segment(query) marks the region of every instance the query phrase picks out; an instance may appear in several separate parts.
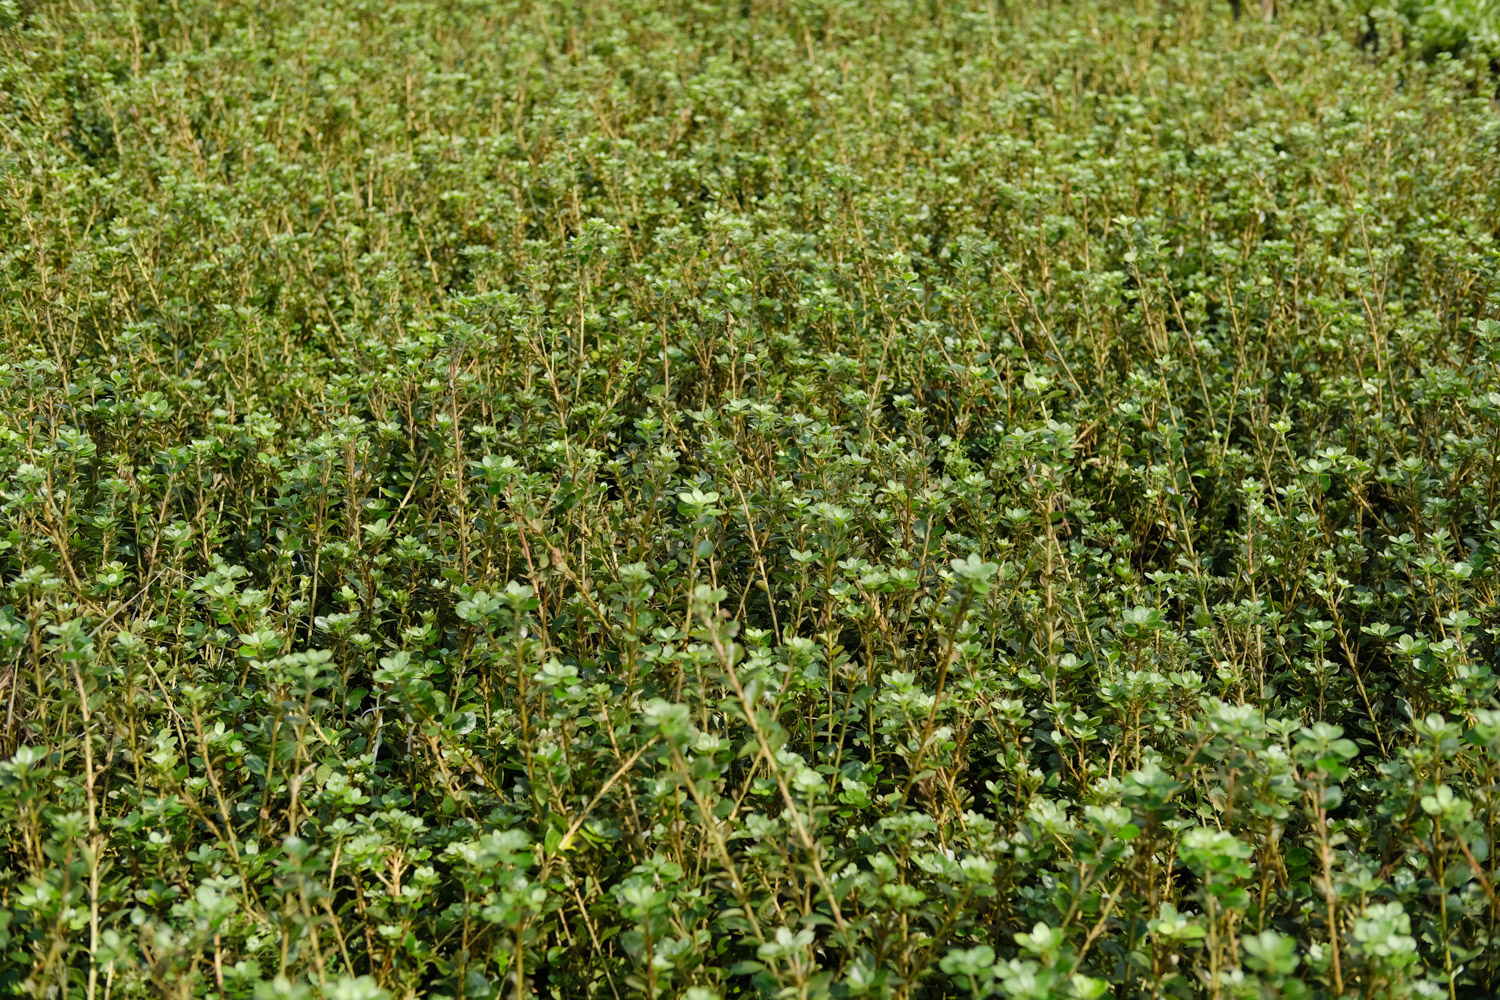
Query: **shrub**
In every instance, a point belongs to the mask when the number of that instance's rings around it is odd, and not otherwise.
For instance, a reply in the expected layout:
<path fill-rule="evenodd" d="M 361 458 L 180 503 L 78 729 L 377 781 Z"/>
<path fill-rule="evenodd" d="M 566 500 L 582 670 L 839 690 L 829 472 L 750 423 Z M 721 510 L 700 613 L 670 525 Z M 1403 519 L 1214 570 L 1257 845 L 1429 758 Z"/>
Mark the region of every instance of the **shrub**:
<path fill-rule="evenodd" d="M 1202 5 L 772 2 L 76 3 L 0 7 L 0 351 L 0 979 L 13 994 L 104 998 L 723 997 L 1475 996 L 1496 990 L 1494 832 L 1500 751 L 1493 654 L 1500 547 L 1500 291 L 1496 287 L 1500 130 L 1480 54 L 1423 62 L 1361 47 L 1362 26 L 1342 6 L 1293 5 L 1273 25 Z"/>

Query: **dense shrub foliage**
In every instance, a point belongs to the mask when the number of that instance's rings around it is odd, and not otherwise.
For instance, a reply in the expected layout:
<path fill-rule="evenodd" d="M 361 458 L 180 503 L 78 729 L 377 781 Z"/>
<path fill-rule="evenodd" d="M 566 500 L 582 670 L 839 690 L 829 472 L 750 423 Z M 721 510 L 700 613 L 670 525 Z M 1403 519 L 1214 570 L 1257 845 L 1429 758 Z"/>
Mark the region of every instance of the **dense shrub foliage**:
<path fill-rule="evenodd" d="M 1482 54 L 1415 59 L 1346 7 L 1284 4 L 1275 23 L 1196 3 L 1032 5 L 868 0 L 159 3 L 0 4 L 0 714 L 0 983 L 46 998 L 669 997 L 1480 997 L 1500 988 L 1496 894 L 1500 716 L 1494 672 L 1500 489 L 1500 119 Z"/>
<path fill-rule="evenodd" d="M 1490 58 L 1493 69 L 1500 70 L 1500 0 L 1398 0 L 1394 8 L 1360 0 L 1367 5 L 1367 44 L 1381 45 L 1383 34 L 1385 46 L 1410 46 L 1419 58 L 1429 58 L 1438 53 L 1463 54 Z"/>

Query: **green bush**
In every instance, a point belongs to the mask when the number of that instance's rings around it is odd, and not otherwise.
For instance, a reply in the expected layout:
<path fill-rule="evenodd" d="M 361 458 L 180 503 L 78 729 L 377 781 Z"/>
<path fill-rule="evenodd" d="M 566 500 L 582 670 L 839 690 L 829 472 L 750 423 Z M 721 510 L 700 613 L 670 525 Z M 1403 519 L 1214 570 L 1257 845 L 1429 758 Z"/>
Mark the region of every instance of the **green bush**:
<path fill-rule="evenodd" d="M 1394 13 L 1404 34 L 1412 39 L 1421 55 L 1427 58 L 1439 53 L 1475 54 L 1500 61 L 1500 0 L 1444 0 L 1438 3 L 1427 0 L 1402 0 L 1393 11 L 1381 11 L 1382 14 Z"/>
<path fill-rule="evenodd" d="M 1271 24 L 1196 3 L 1030 5 L 889 0 L 272 2 L 23 2 L 0 9 L 0 984 L 33 997 L 392 998 L 1477 997 L 1500 988 L 1495 861 L 1500 724 L 1494 668 L 1500 567 L 1500 126 L 1482 53 L 1422 61 L 1367 44 L 1351 7 L 1295 4 Z"/>

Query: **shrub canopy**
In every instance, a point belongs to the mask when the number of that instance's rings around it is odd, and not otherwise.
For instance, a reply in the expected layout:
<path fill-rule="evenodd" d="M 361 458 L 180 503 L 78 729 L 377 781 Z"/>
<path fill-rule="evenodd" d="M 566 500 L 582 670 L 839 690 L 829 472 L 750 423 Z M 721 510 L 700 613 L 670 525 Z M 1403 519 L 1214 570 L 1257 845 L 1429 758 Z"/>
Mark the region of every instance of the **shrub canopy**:
<path fill-rule="evenodd" d="M 1229 5 L 760 0 L 729 4 L 585 1 L 5 3 L 0 28 L 0 983 L 42 997 L 400 998 L 1459 997 L 1494 992 L 1500 723 L 1494 675 L 1500 488 L 1500 126 L 1485 54 L 1460 45 L 1419 61 L 1399 19 L 1317 2 L 1235 19 Z"/>

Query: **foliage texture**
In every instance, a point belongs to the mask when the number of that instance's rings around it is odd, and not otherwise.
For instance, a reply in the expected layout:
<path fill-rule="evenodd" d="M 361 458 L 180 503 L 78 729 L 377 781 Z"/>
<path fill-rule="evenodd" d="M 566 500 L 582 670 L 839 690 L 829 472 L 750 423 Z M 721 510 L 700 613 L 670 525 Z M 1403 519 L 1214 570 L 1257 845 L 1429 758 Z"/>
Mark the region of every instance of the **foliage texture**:
<path fill-rule="evenodd" d="M 1494 668 L 1500 562 L 1500 123 L 1487 56 L 1461 47 L 1423 62 L 1339 4 L 1286 4 L 1272 23 L 1197 2 L 1047 5 L 890 0 L 372 2 L 3 0 L 0 35 L 0 989 L 39 997 L 448 998 L 1477 997 L 1500 988 L 1496 887 L 1500 728 Z"/>

